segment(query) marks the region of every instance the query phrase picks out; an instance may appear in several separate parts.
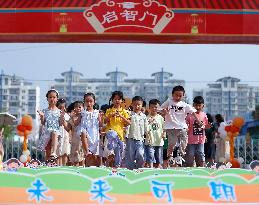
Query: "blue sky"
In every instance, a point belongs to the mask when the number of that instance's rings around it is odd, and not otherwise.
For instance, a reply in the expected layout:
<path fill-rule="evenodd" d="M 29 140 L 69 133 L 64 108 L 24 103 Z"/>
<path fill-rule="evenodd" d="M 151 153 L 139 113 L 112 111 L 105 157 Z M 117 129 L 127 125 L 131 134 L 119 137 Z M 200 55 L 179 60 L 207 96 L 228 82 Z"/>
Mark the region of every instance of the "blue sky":
<path fill-rule="evenodd" d="M 129 78 L 149 78 L 153 72 L 160 71 L 162 67 L 167 71 L 173 73 L 173 77 L 177 79 L 185 79 L 187 93 L 190 97 L 193 88 L 201 88 L 205 87 L 207 83 L 213 82 L 222 77 L 227 76 L 232 76 L 241 79 L 241 82 L 259 86 L 259 46 L 255 45 L 227 45 L 197 44 L 193 45 L 187 44 L 109 44 L 48 44 L 7 44 L 0 44 L 0 69 L 7 74 L 15 74 L 31 80 L 40 86 L 42 91 L 41 95 L 44 96 L 47 88 L 51 84 L 51 80 L 61 77 L 60 73 L 70 69 L 72 66 L 75 71 L 83 73 L 84 77 L 91 78 L 104 78 L 107 72 L 114 71 L 117 66 L 120 71 L 127 72 Z M 42 103 L 46 99 L 42 97 Z"/>

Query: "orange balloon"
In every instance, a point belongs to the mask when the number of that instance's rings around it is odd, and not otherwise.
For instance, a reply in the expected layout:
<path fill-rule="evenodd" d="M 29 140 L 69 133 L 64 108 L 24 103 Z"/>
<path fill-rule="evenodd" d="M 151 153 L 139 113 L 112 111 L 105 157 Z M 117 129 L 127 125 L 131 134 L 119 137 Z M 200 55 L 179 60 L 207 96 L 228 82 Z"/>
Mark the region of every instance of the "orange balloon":
<path fill-rule="evenodd" d="M 18 125 L 17 126 L 17 131 L 24 133 L 26 131 L 26 127 L 20 124 Z"/>
<path fill-rule="evenodd" d="M 21 131 L 17 130 L 17 135 L 22 136 L 24 136 L 24 132 L 19 132 Z"/>
<path fill-rule="evenodd" d="M 32 131 L 26 130 L 24 133 L 24 135 L 28 136 L 31 132 Z"/>
<path fill-rule="evenodd" d="M 25 126 L 32 126 L 32 117 L 29 115 L 24 115 L 22 118 L 21 124 Z"/>
<path fill-rule="evenodd" d="M 231 165 L 232 164 L 231 168 L 240 168 L 240 164 L 238 160 L 235 158 L 232 160 L 230 160 Z"/>
<path fill-rule="evenodd" d="M 245 121 L 244 120 L 242 117 L 235 117 L 232 122 L 233 125 L 239 128 L 241 128 L 244 124 Z"/>

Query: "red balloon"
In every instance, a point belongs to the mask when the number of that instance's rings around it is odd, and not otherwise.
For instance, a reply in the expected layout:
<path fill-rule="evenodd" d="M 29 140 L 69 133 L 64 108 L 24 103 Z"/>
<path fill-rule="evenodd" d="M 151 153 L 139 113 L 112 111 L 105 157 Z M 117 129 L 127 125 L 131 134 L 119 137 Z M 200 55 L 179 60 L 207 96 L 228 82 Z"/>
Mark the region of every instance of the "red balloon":
<path fill-rule="evenodd" d="M 239 132 L 239 128 L 233 125 L 230 127 L 230 132 L 233 133 Z"/>
<path fill-rule="evenodd" d="M 231 168 L 240 168 L 240 162 L 235 158 L 232 160 L 230 160 L 231 165 L 232 164 Z"/>
<path fill-rule="evenodd" d="M 229 126 L 228 124 L 226 127 L 225 125 L 225 130 L 226 132 L 230 132 L 231 128 L 230 124 Z"/>
<path fill-rule="evenodd" d="M 25 126 L 27 131 L 31 131 L 32 130 L 32 126 L 28 126 L 30 125 L 26 126 Z"/>
<path fill-rule="evenodd" d="M 26 131 L 26 127 L 20 124 L 21 125 L 17 125 L 17 130 L 20 132 L 24 133 Z"/>

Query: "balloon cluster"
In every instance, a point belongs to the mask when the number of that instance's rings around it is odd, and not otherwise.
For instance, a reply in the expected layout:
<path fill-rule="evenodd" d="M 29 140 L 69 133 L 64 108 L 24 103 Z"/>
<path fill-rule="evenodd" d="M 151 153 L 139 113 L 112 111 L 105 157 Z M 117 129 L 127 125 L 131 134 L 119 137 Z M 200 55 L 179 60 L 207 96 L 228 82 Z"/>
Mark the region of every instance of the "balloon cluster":
<path fill-rule="evenodd" d="M 238 136 L 239 132 L 241 128 L 244 124 L 244 119 L 241 117 L 235 117 L 234 119 L 233 117 L 232 123 L 229 125 L 225 126 L 225 131 L 227 132 L 227 136 L 230 137 L 230 135 L 234 135 L 234 137 Z"/>
<path fill-rule="evenodd" d="M 32 127 L 33 123 L 32 118 L 30 115 L 24 115 L 22 118 L 21 123 L 17 125 L 17 133 L 19 136 L 24 138 L 23 145 L 23 151 L 21 156 L 20 157 L 20 161 L 23 163 L 25 163 L 31 160 L 30 156 L 30 152 L 27 147 L 27 140 L 28 136 L 32 131 Z"/>
<path fill-rule="evenodd" d="M 225 130 L 227 133 L 227 140 L 229 140 L 230 150 L 230 161 L 232 165 L 233 168 L 239 168 L 240 166 L 240 162 L 236 159 L 234 157 L 234 138 L 237 137 L 241 128 L 244 124 L 244 119 L 241 117 L 235 117 L 234 119 L 233 117 L 232 123 L 229 125 L 225 126 Z"/>

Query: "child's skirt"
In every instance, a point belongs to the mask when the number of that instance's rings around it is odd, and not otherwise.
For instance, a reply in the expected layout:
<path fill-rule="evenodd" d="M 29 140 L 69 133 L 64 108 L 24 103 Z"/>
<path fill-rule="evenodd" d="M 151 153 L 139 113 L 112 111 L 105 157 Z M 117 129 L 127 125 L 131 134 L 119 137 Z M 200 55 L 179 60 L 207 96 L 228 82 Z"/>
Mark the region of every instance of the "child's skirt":
<path fill-rule="evenodd" d="M 58 156 L 69 155 L 71 150 L 71 146 L 69 142 L 69 133 L 65 130 L 63 126 L 62 126 L 60 130 L 60 134 L 58 142 L 57 154 Z"/>
<path fill-rule="evenodd" d="M 58 130 L 49 130 L 44 127 L 41 128 L 41 133 L 39 139 L 38 149 L 42 150 L 43 151 L 44 151 L 50 140 L 51 133 L 53 133 L 53 132 L 57 134 L 58 135 L 60 135 L 60 131 Z"/>
<path fill-rule="evenodd" d="M 84 152 L 82 147 L 82 143 L 80 137 L 76 136 L 77 135 L 72 135 L 71 142 L 71 150 L 69 158 L 71 163 L 77 163 L 83 161 L 85 159 L 84 156 Z"/>

